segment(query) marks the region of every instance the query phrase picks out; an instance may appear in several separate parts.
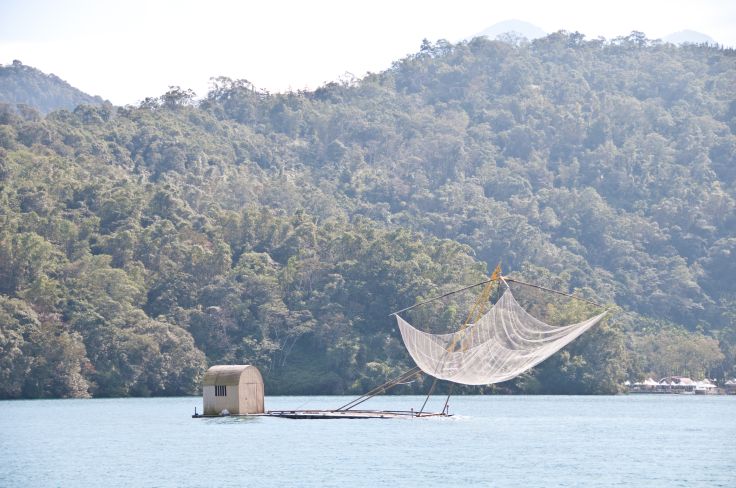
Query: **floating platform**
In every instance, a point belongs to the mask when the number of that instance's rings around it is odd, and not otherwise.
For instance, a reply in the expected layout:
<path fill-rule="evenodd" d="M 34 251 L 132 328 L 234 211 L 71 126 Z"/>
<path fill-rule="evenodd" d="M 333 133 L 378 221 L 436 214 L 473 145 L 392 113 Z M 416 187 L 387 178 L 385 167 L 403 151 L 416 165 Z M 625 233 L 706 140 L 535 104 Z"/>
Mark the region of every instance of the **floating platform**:
<path fill-rule="evenodd" d="M 362 410 L 274 410 L 258 414 L 228 415 L 210 415 L 194 414 L 191 418 L 218 418 L 230 416 L 235 417 L 270 417 L 296 419 L 385 419 L 408 418 L 445 417 L 450 417 L 451 415 L 447 413 L 428 412 L 402 411 Z"/>

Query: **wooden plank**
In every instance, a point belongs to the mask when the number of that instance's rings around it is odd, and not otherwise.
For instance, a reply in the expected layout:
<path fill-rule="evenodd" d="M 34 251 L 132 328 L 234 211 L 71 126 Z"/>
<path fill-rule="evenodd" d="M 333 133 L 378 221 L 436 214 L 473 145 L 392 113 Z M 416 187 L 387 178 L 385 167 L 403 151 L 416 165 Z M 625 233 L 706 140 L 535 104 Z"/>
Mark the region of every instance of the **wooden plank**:
<path fill-rule="evenodd" d="M 268 417 L 298 419 L 385 419 L 408 418 L 443 417 L 447 417 L 452 416 L 444 413 L 403 411 L 360 410 L 277 410 L 258 414 L 228 415 L 234 417 Z M 215 415 L 208 415 L 194 414 L 191 418 L 220 418 L 225 416 Z"/>

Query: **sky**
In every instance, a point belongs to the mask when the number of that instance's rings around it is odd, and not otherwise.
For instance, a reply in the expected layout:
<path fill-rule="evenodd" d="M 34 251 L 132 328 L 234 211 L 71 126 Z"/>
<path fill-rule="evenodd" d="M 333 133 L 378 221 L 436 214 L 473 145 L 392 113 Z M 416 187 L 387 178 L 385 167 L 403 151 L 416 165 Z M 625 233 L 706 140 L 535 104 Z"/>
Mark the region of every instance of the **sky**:
<path fill-rule="evenodd" d="M 116 105 L 135 104 L 146 98 L 164 94 L 170 85 L 193 89 L 199 97 L 207 94 L 211 77 L 223 76 L 248 80 L 257 87 L 274 92 L 316 88 L 327 82 L 386 70 L 393 62 L 419 50 L 422 39 L 458 41 L 467 38 L 498 22 L 514 19 L 530 22 L 547 32 L 563 30 L 581 32 L 588 38 L 604 37 L 610 39 L 638 30 L 653 40 L 686 29 L 704 33 L 725 46 L 736 47 L 736 0 L 561 0 L 453 1 L 422 0 L 327 1 L 252 0 L 0 0 L 0 64 L 9 64 L 14 60 L 56 75 L 85 92 L 108 99 Z"/>

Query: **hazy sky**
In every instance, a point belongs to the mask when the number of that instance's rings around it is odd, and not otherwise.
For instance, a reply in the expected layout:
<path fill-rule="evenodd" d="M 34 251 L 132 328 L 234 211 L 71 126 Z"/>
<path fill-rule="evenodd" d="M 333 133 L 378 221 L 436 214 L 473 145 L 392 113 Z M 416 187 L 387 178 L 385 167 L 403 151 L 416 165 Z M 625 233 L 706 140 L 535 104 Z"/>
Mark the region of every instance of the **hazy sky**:
<path fill-rule="evenodd" d="M 496 23 L 511 19 L 525 20 L 550 33 L 561 29 L 583 32 L 589 39 L 601 36 L 609 39 L 638 29 L 654 39 L 685 29 L 701 32 L 728 46 L 736 46 L 736 0 L 618 0 L 614 1 L 542 0 L 471 1 L 461 0 L 386 1 L 268 0 L 251 1 L 127 0 L 0 0 L 0 64 L 10 64 L 14 58 L 48 73 L 53 73 L 86 92 L 104 97 L 116 104 L 129 104 L 164 93 L 170 84 L 193 89 L 200 97 L 206 94 L 211 76 L 246 78 L 258 87 L 274 91 L 317 87 L 325 82 L 338 79 L 347 72 L 357 76 L 386 69 L 394 61 L 418 50 L 422 39 L 459 41 Z"/>

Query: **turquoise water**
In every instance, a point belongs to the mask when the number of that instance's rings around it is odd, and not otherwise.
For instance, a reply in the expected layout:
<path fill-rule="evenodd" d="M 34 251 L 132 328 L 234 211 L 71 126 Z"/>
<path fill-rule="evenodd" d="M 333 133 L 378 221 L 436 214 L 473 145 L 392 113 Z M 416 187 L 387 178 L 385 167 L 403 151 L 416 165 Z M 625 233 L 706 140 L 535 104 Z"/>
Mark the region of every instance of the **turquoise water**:
<path fill-rule="evenodd" d="M 272 418 L 191 419 L 195 405 L 201 412 L 201 398 L 0 401 L 0 486 L 129 486 L 226 486 L 249 487 L 313 486 L 338 487 L 496 486 L 503 487 L 601 487 L 624 486 L 667 487 L 736 487 L 736 396 L 724 397 L 631 395 L 611 397 L 477 396 L 452 398 L 452 418 L 379 420 L 295 420 Z M 266 397 L 266 408 L 333 408 L 347 401 L 348 397 Z M 372 408 L 406 409 L 420 405 L 420 397 L 384 397 L 368 405 Z"/>

